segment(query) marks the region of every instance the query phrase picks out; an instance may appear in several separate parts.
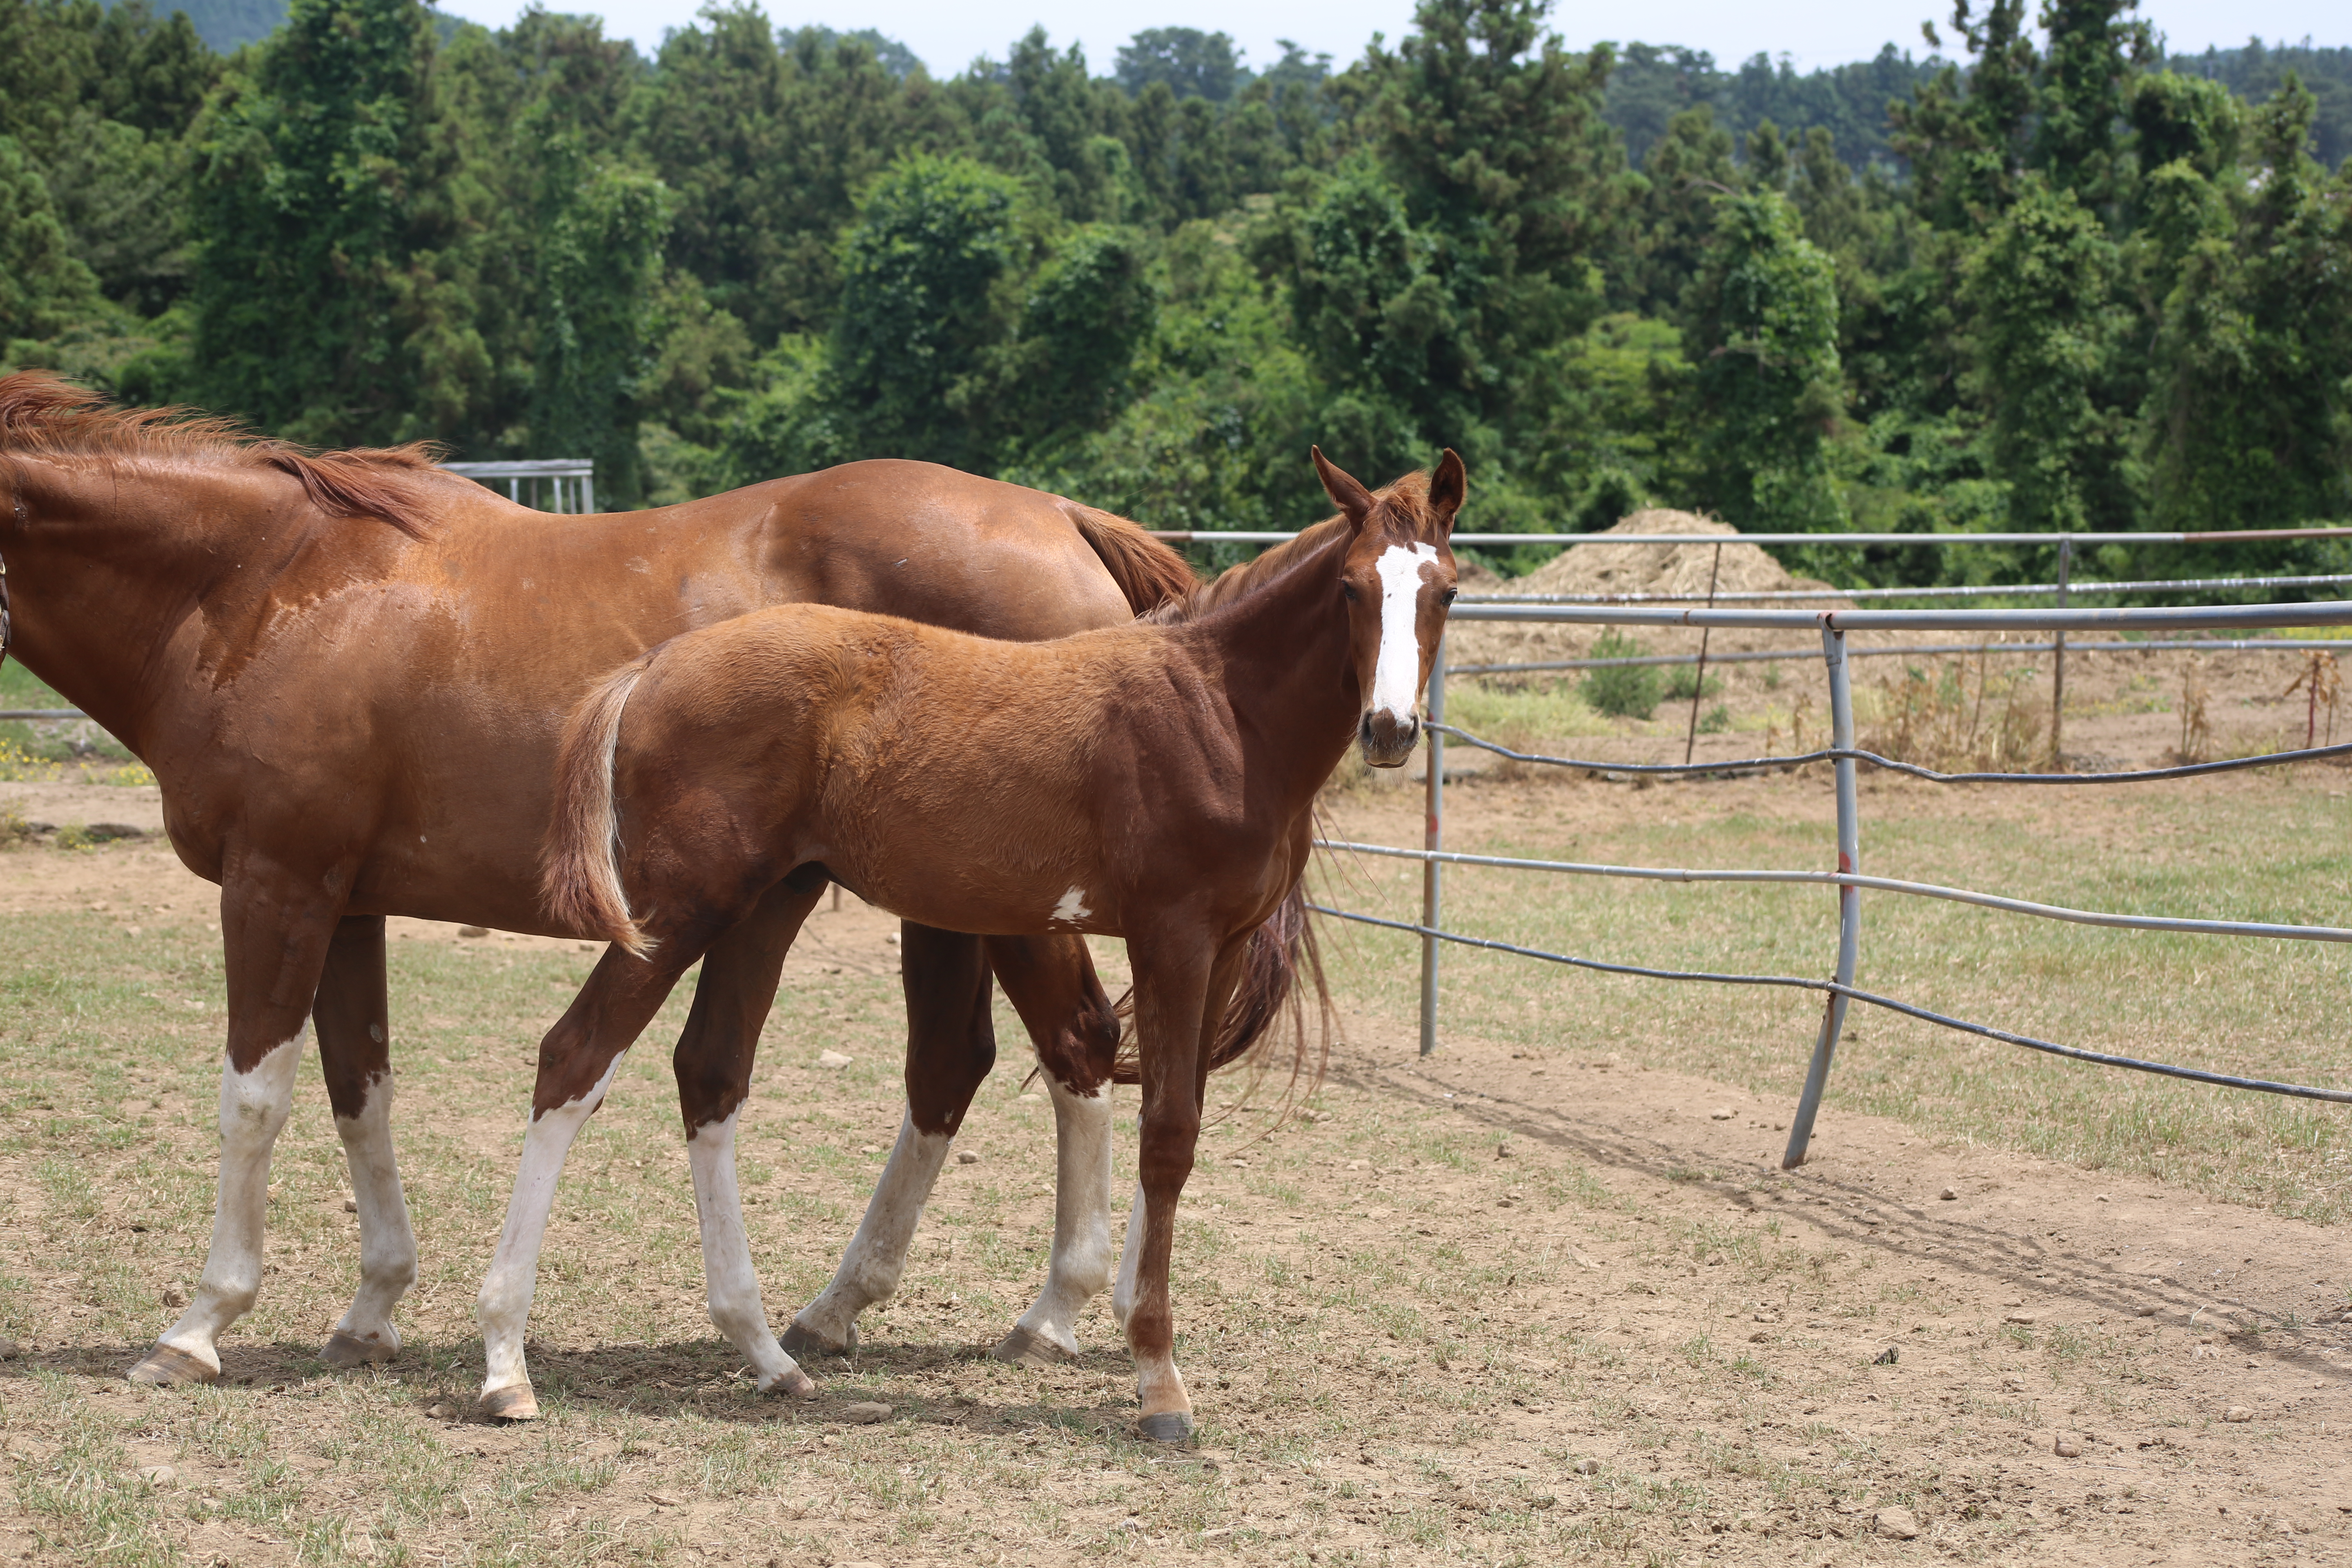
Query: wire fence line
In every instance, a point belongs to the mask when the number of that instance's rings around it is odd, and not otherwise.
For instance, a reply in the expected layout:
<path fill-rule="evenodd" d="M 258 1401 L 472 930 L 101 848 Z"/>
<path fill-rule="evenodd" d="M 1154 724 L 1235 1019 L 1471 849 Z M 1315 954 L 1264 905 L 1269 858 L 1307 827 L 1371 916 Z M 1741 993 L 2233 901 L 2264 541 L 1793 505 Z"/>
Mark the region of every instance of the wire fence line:
<path fill-rule="evenodd" d="M 2124 641 L 2010 642 L 1848 648 L 1847 658 L 1924 657 L 2086 652 L 2242 651 L 2301 652 L 2327 651 L 2337 639 L 2303 638 L 2183 638 Z M 1458 665 L 1449 667 L 1454 675 L 1536 673 L 1624 667 L 1772 662 L 1814 659 L 1820 656 L 1811 650 L 1771 649 L 1691 654 Z"/>
<path fill-rule="evenodd" d="M 2153 782 L 2352 755 L 2352 742 L 2154 769 L 2079 773 L 1942 772 L 1859 749 L 1823 748 L 1807 752 L 1701 763 L 1627 763 L 1524 752 L 1433 720 L 1424 727 L 1463 742 L 1519 762 L 1601 773 L 1700 776 L 1731 772 L 1796 768 L 1819 763 L 1852 760 L 1939 784 L 2091 784 Z"/>
<path fill-rule="evenodd" d="M 2162 768 L 2083 773 L 1946 773 L 1864 750 L 1855 741 L 1848 637 L 1851 630 L 1990 629 L 2060 632 L 2083 626 L 2171 632 L 2352 625 L 2352 600 L 2309 604 L 2083 609 L 1871 611 L 1664 610 L 1622 605 L 1457 605 L 1452 617 L 1612 626 L 1638 625 L 1807 628 L 1818 631 L 1830 691 L 1832 745 L 1812 752 L 1724 763 L 1623 763 L 1524 752 L 1470 733 L 1445 722 L 1446 647 L 1441 637 L 1428 686 L 1425 842 L 1420 849 L 1318 839 L 1329 853 L 1365 853 L 1418 861 L 1423 867 L 1423 919 L 1409 923 L 1322 905 L 1311 906 L 1329 916 L 1413 933 L 1422 942 L 1421 1032 L 1423 1055 L 1436 1049 L 1441 947 L 1452 943 L 1605 973 L 1672 980 L 1808 989 L 1825 995 L 1823 1015 L 1781 1163 L 1790 1169 L 1803 1162 L 1849 1005 L 1857 1001 L 1948 1028 L 2075 1060 L 2221 1086 L 2349 1104 L 2352 1091 L 2260 1079 L 2072 1047 L 1957 1017 L 1855 987 L 1863 890 L 1955 901 L 2004 912 L 2095 926 L 2175 933 L 2352 942 L 2352 930 L 2327 926 L 2146 916 L 2075 909 L 1934 884 L 1861 874 L 1857 768 L 1865 764 L 1939 784 L 2076 785 L 2128 784 L 2352 757 L 2352 744 L 2324 746 Z M 1444 848 L 1444 749 L 1449 739 L 1522 763 L 1610 774 L 1690 776 L 1831 764 L 1836 798 L 1836 868 L 1824 871 L 1634 867 L 1460 854 Z M 1673 970 L 1589 959 L 1444 930 L 1441 876 L 1447 864 L 1533 872 L 1712 883 L 1801 883 L 1836 887 L 1840 902 L 1838 950 L 1830 979 Z"/>
<path fill-rule="evenodd" d="M 1456 605 L 1534 604 L 1553 605 L 1629 605 L 1660 603 L 1792 602 L 1803 601 L 2018 596 L 2169 593 L 2352 584 L 2352 574 L 2283 575 L 2011 584 L 1780 590 L 1572 595 L 1463 594 L 1456 599 Z"/>
<path fill-rule="evenodd" d="M 1317 839 L 1317 847 L 1428 862 L 1679 883 L 1799 884 L 1859 888 L 1958 902 L 2074 923 L 2112 928 L 2326 942 L 2352 942 L 2352 929 L 2151 916 L 2077 910 L 1935 884 L 1840 872 L 1763 868 L 1705 869 L 1633 867 L 1418 850 L 1339 840 Z"/>
<path fill-rule="evenodd" d="M 2338 1103 L 2352 1103 L 2352 1091 L 2228 1075 L 2069 1046 L 1971 1022 L 1834 982 L 1795 976 L 1672 970 L 1590 959 L 1488 939 L 1478 938 L 1310 902 L 1306 907 L 1326 916 L 1411 933 L 1431 941 L 1546 961 L 1600 973 L 1664 980 L 1802 989 L 1829 994 L 1984 1037 L 2067 1058 L 2216 1085 Z"/>

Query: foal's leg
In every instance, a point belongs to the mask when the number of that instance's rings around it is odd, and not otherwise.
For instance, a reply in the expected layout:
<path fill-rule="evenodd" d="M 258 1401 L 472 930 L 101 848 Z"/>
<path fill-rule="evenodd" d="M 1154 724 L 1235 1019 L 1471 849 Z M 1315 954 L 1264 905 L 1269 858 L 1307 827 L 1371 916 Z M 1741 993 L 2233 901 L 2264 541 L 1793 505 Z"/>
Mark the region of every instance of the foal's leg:
<path fill-rule="evenodd" d="M 972 1096 L 992 1066 L 995 1055 L 988 970 L 979 938 L 902 922 L 902 982 L 908 1010 L 908 1043 L 905 1074 L 909 1100 L 897 1141 L 862 1221 L 829 1286 L 797 1314 L 781 1342 L 792 1354 L 847 1353 L 857 1346 L 856 1319 L 866 1308 L 895 1293 L 916 1226 Z"/>
<path fill-rule="evenodd" d="M 525 1331 L 535 1288 L 536 1265 L 556 1185 L 571 1144 L 586 1120 L 600 1106 L 624 1055 L 656 1014 L 696 953 L 688 943 L 673 938 L 656 946 L 649 959 L 636 959 L 617 947 L 608 947 L 583 990 L 542 1040 L 530 1124 L 501 1237 L 479 1297 L 477 1314 L 485 1339 L 486 1375 L 479 1402 L 483 1414 L 498 1419 L 530 1419 L 539 1414 L 524 1357 Z"/>
<path fill-rule="evenodd" d="M 1078 1352 L 1074 1323 L 1087 1303 L 1109 1283 L 1113 1266 L 1109 1230 L 1112 1140 L 1109 1079 L 1120 1037 L 1117 1015 L 1092 966 L 1082 937 L 991 938 L 985 945 L 992 967 L 1032 1037 L 1055 1110 L 1057 1159 L 1055 1231 L 1047 1280 L 1035 1302 L 991 1353 L 1002 1361 L 1043 1366 L 1073 1359 Z"/>
<path fill-rule="evenodd" d="M 767 1321 L 740 1207 L 734 1157 L 738 1115 L 748 1092 L 761 1029 L 774 1000 L 784 956 L 827 883 L 820 877 L 803 891 L 782 882 L 772 888 L 752 915 L 730 929 L 707 953 L 691 1011 L 674 1056 L 704 1253 L 708 1302 L 710 1319 L 753 1365 L 761 1392 L 780 1390 L 802 1398 L 814 1394 L 814 1385 L 782 1349 Z"/>
<path fill-rule="evenodd" d="M 220 1373 L 217 1336 L 253 1306 L 261 1276 L 268 1170 L 273 1143 L 289 1111 L 297 1065 L 311 1030 L 310 1014 L 341 908 L 322 894 L 325 883 L 339 880 L 332 871 L 294 870 L 240 853 L 224 881 L 221 903 L 229 1034 L 219 1104 L 221 1156 L 215 1225 L 205 1265 L 185 1313 L 126 1375 L 135 1383 L 163 1384 L 210 1382 Z"/>
<path fill-rule="evenodd" d="M 345 1149 L 361 1237 L 361 1282 L 352 1302 L 320 1353 L 326 1363 L 340 1366 L 390 1360 L 402 1345 L 390 1314 L 417 1276 L 417 1250 L 389 1129 L 393 1087 L 389 1058 L 383 917 L 348 916 L 339 923 L 330 945 L 312 1011 L 321 1065 L 336 1126 Z"/>
<path fill-rule="evenodd" d="M 1212 957 L 1204 942 L 1179 937 L 1129 941 L 1135 973 L 1143 1099 L 1139 1171 L 1143 1221 L 1139 1237 L 1130 1225 L 1129 1258 L 1135 1273 L 1132 1302 L 1124 1325 L 1137 1368 L 1141 1434 L 1151 1440 L 1174 1443 L 1189 1440 L 1193 1429 L 1190 1401 L 1172 1356 L 1172 1318 L 1169 1285 L 1174 1219 L 1181 1189 L 1194 1162 L 1209 1047 L 1238 974 L 1244 942 L 1234 942 Z"/>

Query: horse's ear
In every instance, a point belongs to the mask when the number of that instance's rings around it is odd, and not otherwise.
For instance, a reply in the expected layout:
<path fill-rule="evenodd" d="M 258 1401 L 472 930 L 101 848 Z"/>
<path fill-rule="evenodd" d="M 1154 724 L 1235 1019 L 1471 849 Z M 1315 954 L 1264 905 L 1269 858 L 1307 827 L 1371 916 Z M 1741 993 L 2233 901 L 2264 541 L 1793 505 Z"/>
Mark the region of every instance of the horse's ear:
<path fill-rule="evenodd" d="M 1427 493 L 1427 503 L 1443 533 L 1450 537 L 1455 517 L 1466 495 L 1466 472 L 1462 460 L 1451 447 L 1445 450 L 1431 479 Z"/>
<path fill-rule="evenodd" d="M 1319 478 L 1328 496 L 1356 528 L 1360 528 L 1375 504 L 1370 493 L 1356 479 L 1326 459 L 1318 447 L 1311 447 L 1310 452 Z"/>

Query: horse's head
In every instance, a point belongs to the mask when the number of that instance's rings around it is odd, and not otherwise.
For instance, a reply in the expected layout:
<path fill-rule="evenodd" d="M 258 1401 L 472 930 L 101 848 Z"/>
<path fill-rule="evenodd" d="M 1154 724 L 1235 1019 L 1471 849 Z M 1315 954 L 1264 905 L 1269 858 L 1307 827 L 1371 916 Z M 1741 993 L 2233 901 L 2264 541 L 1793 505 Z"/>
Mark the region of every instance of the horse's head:
<path fill-rule="evenodd" d="M 1399 767 L 1409 758 L 1420 731 L 1414 707 L 1429 674 L 1456 586 L 1456 573 L 1448 541 L 1467 485 L 1464 464 L 1449 448 L 1423 487 L 1416 477 L 1375 495 L 1315 450 L 1312 457 L 1326 490 L 1349 521 L 1349 534 L 1339 578 L 1349 620 L 1353 667 L 1363 702 L 1357 740 L 1365 763 L 1377 767 Z"/>

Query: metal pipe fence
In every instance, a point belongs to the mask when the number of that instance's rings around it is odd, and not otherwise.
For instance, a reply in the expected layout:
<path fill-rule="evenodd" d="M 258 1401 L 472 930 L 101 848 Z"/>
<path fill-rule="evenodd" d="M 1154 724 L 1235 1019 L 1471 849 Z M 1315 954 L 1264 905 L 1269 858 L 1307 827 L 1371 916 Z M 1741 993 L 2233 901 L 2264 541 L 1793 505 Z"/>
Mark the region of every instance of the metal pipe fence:
<path fill-rule="evenodd" d="M 519 504 L 536 504 L 540 510 L 561 513 L 589 513 L 594 510 L 593 459 L 525 459 L 469 462 L 445 462 L 438 467 L 467 477 L 492 489 L 492 480 L 504 480 L 509 497 Z"/>
<path fill-rule="evenodd" d="M 1606 595 L 1460 595 L 1456 606 L 1477 605 L 1618 605 L 1687 603 L 1744 603 L 2099 595 L 2129 595 L 2352 584 L 2352 574 L 2315 574 L 2075 582 L 2069 584 L 1981 584 L 1844 589 L 1841 588 Z"/>
<path fill-rule="evenodd" d="M 1832 744 L 1801 754 L 1707 763 L 1628 763 L 1525 752 L 1465 731 L 1444 721 L 1445 679 L 1497 667 L 1450 667 L 1441 637 L 1428 690 L 1425 843 L 1417 849 L 1318 838 L 1320 848 L 1420 861 L 1423 868 L 1422 918 L 1416 924 L 1314 903 L 1327 916 L 1413 933 L 1421 942 L 1421 1053 L 1436 1049 L 1441 948 L 1451 943 L 1606 973 L 1687 982 L 1807 989 L 1824 994 L 1824 1008 L 1781 1162 L 1785 1169 L 1802 1163 L 1851 1003 L 1875 1006 L 1951 1029 L 2067 1058 L 2210 1084 L 2351 1104 L 2352 1090 L 2246 1078 L 2060 1044 L 1957 1017 L 1856 987 L 1863 891 L 1954 901 L 2015 915 L 2116 929 L 2290 941 L 2352 942 L 2352 928 L 2086 910 L 1969 889 L 1861 873 L 1857 771 L 1864 764 L 1940 784 L 2124 784 L 2352 757 L 2352 744 L 2324 746 L 2166 768 L 2084 773 L 1946 773 L 1860 749 L 1855 737 L 1850 661 L 1860 652 L 1922 654 L 1932 648 L 1850 649 L 1845 639 L 1853 630 L 2014 630 L 2062 634 L 2074 628 L 2170 631 L 2226 631 L 2253 627 L 2352 626 L 2352 602 L 2184 607 L 1803 612 L 1760 609 L 1664 610 L 1629 606 L 1456 605 L 1453 619 L 1818 630 L 1829 688 Z M 1528 763 L 1606 773 L 1688 776 L 1832 764 L 1836 812 L 1834 871 L 1642 867 L 1464 854 L 1444 849 L 1444 752 L 1450 740 Z M 1446 865 L 1656 881 L 1824 885 L 1839 889 L 1839 937 L 1830 979 L 1666 969 L 1586 958 L 1444 930 L 1442 870 Z M 1561 662 L 1564 668 L 1694 661 L 1643 658 Z M 2063 643 L 1991 645 L 1990 652 L 2056 651 Z"/>

